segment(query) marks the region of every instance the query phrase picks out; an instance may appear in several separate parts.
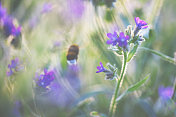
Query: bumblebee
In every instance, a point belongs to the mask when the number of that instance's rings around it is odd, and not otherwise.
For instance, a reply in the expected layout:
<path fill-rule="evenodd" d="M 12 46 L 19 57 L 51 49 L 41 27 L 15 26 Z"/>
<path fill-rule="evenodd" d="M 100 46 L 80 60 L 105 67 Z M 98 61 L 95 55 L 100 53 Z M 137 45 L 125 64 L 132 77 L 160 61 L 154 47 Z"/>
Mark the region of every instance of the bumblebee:
<path fill-rule="evenodd" d="M 67 63 L 70 64 L 76 64 L 78 58 L 79 50 L 79 46 L 75 44 L 74 44 L 70 46 L 68 50 L 67 54 L 66 58 L 67 56 Z"/>

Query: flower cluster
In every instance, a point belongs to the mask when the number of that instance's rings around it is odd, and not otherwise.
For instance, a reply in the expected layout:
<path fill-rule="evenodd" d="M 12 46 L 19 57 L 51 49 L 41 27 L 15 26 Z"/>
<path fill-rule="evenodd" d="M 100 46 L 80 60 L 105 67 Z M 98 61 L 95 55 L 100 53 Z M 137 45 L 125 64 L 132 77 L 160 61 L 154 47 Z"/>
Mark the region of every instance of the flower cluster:
<path fill-rule="evenodd" d="M 136 28 L 134 30 L 131 25 L 127 27 L 127 29 L 123 32 L 118 33 L 114 31 L 114 33 L 107 33 L 107 37 L 109 38 L 106 42 L 106 43 L 111 46 L 107 49 L 110 49 L 114 51 L 118 54 L 121 55 L 125 53 L 126 58 L 130 52 L 130 58 L 127 58 L 127 62 L 131 60 L 131 59 L 134 55 L 138 47 L 139 43 L 140 42 L 144 40 L 143 36 L 140 34 L 138 34 L 141 29 L 146 29 L 148 27 L 146 22 L 140 19 L 138 18 L 140 17 L 136 17 L 135 20 L 136 24 Z M 109 64 L 108 70 L 105 68 L 104 68 L 102 63 L 100 61 L 100 66 L 97 66 L 98 71 L 96 73 L 104 72 L 106 74 L 106 78 L 108 79 L 112 79 L 116 77 L 117 77 L 116 72 L 117 72 L 117 68 L 116 67 Z"/>
<path fill-rule="evenodd" d="M 48 71 L 47 69 L 44 69 L 44 74 L 42 74 L 38 76 L 37 75 L 37 79 L 36 83 L 39 87 L 43 87 L 43 88 L 47 89 L 48 87 L 55 78 L 54 71 L 50 70 L 52 71 Z"/>
<path fill-rule="evenodd" d="M 97 66 L 97 70 L 99 70 L 95 72 L 97 73 L 104 72 L 106 76 L 105 79 L 112 80 L 117 77 L 116 73 L 117 75 L 117 68 L 116 67 L 111 65 L 110 63 L 107 63 L 107 66 L 109 69 L 104 68 L 103 64 L 101 63 L 103 62 L 100 62 L 100 66 Z"/>
<path fill-rule="evenodd" d="M 2 7 L 1 2 L 0 4 L 0 25 L 3 29 L 5 37 L 6 36 L 7 37 L 11 35 L 15 37 L 19 37 L 21 34 L 21 26 L 16 27 L 13 21 L 13 18 L 7 14 L 6 9 Z"/>
<path fill-rule="evenodd" d="M 50 103 L 50 104 L 58 106 L 60 108 L 71 107 L 73 102 L 78 98 L 80 91 L 81 87 L 80 80 L 78 74 L 78 66 L 74 65 L 70 65 L 62 75 L 59 67 L 54 68 L 54 70 L 48 71 L 45 69 L 44 70 L 44 74 L 37 76 L 36 83 L 36 98 L 38 99 L 38 103 Z M 55 80 L 56 79 L 58 80 Z"/>
<path fill-rule="evenodd" d="M 107 37 L 109 38 L 106 43 L 112 47 L 109 49 L 115 50 L 113 49 L 117 47 L 119 49 L 115 52 L 120 53 L 122 52 L 120 51 L 129 51 L 130 44 L 137 45 L 139 45 L 139 42 L 143 41 L 144 39 L 142 35 L 140 34 L 138 34 L 141 29 L 146 29 L 148 27 L 146 22 L 140 19 L 139 18 L 140 17 L 135 18 L 136 26 L 137 27 L 133 30 L 131 25 L 127 27 L 127 28 L 125 32 L 120 32 L 118 35 L 117 32 L 114 32 L 114 34 L 110 33 L 107 33 Z"/>
<path fill-rule="evenodd" d="M 107 35 L 110 40 L 107 40 L 107 44 L 111 45 L 112 43 L 113 46 L 117 45 L 118 42 L 118 46 L 123 48 L 127 48 L 128 42 L 128 41 L 130 38 L 128 35 L 124 36 L 126 35 L 122 32 L 120 32 L 119 37 L 115 31 L 114 34 L 108 33 Z"/>
<path fill-rule="evenodd" d="M 8 64 L 8 69 L 9 69 L 6 74 L 7 74 L 8 77 L 13 75 L 14 73 L 19 71 L 23 69 L 23 67 L 22 67 L 18 58 L 13 59 L 11 60 L 11 64 Z"/>

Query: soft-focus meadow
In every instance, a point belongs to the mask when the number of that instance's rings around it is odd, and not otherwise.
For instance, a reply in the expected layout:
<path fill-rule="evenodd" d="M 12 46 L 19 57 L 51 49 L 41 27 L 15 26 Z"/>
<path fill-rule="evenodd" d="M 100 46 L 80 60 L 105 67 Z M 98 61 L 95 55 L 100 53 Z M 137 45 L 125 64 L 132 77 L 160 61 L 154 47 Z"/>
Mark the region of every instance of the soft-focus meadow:
<path fill-rule="evenodd" d="M 111 100 L 116 84 L 116 80 L 109 80 L 105 79 L 105 74 L 96 72 L 100 62 L 106 65 L 106 63 L 115 64 L 118 69 L 117 72 L 119 75 L 123 58 L 107 48 L 110 46 L 105 42 L 108 40 L 107 33 L 124 31 L 128 25 L 136 26 L 134 18 L 138 17 L 148 23 L 148 28 L 142 30 L 145 41 L 141 44 L 132 60 L 128 64 L 124 78 L 123 84 L 120 90 L 119 95 L 132 85 L 148 76 L 147 82 L 134 91 L 127 94 L 119 101 L 116 108 L 115 117 L 176 117 L 176 96 L 175 92 L 176 78 L 176 63 L 168 61 L 174 59 L 174 54 L 176 51 L 176 13 L 176 0 L 1 0 L 0 9 L 0 117 L 108 117 L 109 109 Z M 68 64 L 67 59 L 68 49 L 73 44 L 79 45 L 79 52 L 76 64 L 72 65 Z M 9 15 L 5 17 L 11 17 L 13 23 L 19 33 L 12 31 L 12 34 L 6 34 L 10 30 L 10 26 L 5 28 L 5 18 L 3 19 L 3 14 Z M 46 75 L 47 81 L 41 79 Z M 158 55 L 157 52 L 164 53 Z M 153 50 L 145 49 L 148 48 Z"/>

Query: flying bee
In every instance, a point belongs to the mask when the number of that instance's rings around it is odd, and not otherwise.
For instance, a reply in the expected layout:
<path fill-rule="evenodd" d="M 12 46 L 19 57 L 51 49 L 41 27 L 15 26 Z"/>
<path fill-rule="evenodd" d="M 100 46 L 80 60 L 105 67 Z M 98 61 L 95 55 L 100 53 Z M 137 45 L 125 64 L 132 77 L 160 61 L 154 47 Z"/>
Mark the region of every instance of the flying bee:
<path fill-rule="evenodd" d="M 71 65 L 74 64 L 76 64 L 78 58 L 79 50 L 79 46 L 75 44 L 74 44 L 70 46 L 68 50 L 67 57 L 67 63 Z"/>

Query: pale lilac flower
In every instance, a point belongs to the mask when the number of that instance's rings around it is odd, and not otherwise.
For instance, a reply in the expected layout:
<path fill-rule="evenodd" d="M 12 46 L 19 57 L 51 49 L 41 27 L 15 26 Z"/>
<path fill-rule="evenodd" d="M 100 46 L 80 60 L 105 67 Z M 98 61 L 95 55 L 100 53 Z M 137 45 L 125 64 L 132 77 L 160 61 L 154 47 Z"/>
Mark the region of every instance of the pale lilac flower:
<path fill-rule="evenodd" d="M 1 2 L 0 3 L 0 20 L 1 20 L 7 15 L 6 10 L 6 9 L 2 7 Z"/>
<path fill-rule="evenodd" d="M 83 0 L 68 0 L 68 5 L 69 15 L 71 15 L 76 18 L 80 18 L 83 14 L 85 10 L 85 6 L 84 5 Z"/>
<path fill-rule="evenodd" d="M 161 99 L 166 100 L 171 99 L 173 95 L 174 91 L 175 90 L 171 87 L 170 86 L 166 87 L 160 86 L 158 90 L 158 93 Z"/>
<path fill-rule="evenodd" d="M 51 3 L 45 3 L 43 6 L 41 13 L 47 13 L 51 11 L 53 6 Z"/>

